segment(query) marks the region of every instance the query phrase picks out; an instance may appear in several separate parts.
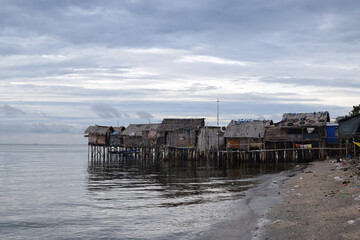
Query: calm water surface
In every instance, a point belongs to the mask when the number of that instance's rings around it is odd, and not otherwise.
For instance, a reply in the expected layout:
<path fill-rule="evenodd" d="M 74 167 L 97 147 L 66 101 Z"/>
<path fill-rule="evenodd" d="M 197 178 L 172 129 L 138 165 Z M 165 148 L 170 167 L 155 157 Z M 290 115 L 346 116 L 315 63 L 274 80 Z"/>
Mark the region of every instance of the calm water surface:
<path fill-rule="evenodd" d="M 209 229 L 227 219 L 241 213 L 242 202 L 247 190 L 256 186 L 262 182 L 267 174 L 289 169 L 292 165 L 250 164 L 233 164 L 221 162 L 179 162 L 169 164 L 136 160 L 88 161 L 87 145 L 0 145 L 0 239 L 190 239 L 201 238 Z"/>

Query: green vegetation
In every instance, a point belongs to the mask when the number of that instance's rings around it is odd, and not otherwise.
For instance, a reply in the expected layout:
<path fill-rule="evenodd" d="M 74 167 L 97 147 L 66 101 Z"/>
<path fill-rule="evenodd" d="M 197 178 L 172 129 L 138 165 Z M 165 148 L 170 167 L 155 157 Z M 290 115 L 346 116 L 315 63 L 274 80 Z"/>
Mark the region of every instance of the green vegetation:
<path fill-rule="evenodd" d="M 354 116 L 358 114 L 359 114 L 360 110 L 360 104 L 356 106 L 353 106 L 353 109 L 350 113 L 349 111 L 350 116 Z"/>

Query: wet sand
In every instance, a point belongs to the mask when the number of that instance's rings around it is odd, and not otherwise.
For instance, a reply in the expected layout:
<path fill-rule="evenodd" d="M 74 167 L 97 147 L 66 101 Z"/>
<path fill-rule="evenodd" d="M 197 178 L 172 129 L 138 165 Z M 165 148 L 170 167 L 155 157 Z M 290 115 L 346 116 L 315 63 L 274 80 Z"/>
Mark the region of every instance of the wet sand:
<path fill-rule="evenodd" d="M 311 163 L 309 167 L 283 183 L 279 183 L 282 190 L 277 193 L 283 197 L 283 201 L 274 207 L 259 221 L 258 226 L 254 229 L 252 239 L 267 239 L 271 240 L 296 239 L 360 239 L 360 178 L 359 173 L 360 159 L 354 159 L 339 161 L 339 159 L 329 159 L 331 160 L 318 161 Z"/>
<path fill-rule="evenodd" d="M 261 183 L 254 188 L 248 190 L 245 198 L 238 203 L 242 208 L 236 210 L 236 215 L 218 224 L 214 225 L 203 234 L 195 239 L 217 239 L 227 240 L 240 239 L 248 240 L 251 239 L 259 239 L 262 235 L 264 226 L 269 220 L 265 219 L 266 214 L 272 207 L 277 205 L 282 201 L 285 190 L 283 187 L 285 181 L 286 181 L 291 177 L 297 174 L 306 167 L 303 165 L 298 165 L 292 170 L 286 171 L 276 174 L 271 174 L 262 176 Z"/>

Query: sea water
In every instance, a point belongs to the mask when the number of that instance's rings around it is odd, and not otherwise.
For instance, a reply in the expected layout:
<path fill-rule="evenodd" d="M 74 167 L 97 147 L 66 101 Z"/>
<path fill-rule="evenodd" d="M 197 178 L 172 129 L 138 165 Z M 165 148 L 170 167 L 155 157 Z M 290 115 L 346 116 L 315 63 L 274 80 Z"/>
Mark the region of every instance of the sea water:
<path fill-rule="evenodd" d="M 293 164 L 255 163 L 233 161 L 225 162 L 220 160 L 210 161 L 170 161 L 166 162 L 154 160 L 148 161 L 132 158 L 94 161 L 88 158 L 88 145 L 0 145 L 0 239 L 207 239 L 218 235 L 230 239 L 244 231 L 253 226 L 243 224 L 243 228 L 234 226 L 234 220 L 249 219 L 249 200 L 244 201 L 252 194 L 252 199 L 257 197 L 251 193 L 268 181 L 272 181 L 269 176 L 276 176 L 279 172 L 293 168 Z M 226 235 L 227 231 L 233 231 L 233 235 Z"/>

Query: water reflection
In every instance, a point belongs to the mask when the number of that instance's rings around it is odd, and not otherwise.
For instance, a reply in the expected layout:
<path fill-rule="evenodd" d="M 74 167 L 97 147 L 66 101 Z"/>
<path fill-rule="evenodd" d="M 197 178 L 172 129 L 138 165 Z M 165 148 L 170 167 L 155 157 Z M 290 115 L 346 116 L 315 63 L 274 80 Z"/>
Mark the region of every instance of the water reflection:
<path fill-rule="evenodd" d="M 230 162 L 198 160 L 175 161 L 144 161 L 140 159 L 131 158 L 123 159 L 114 158 L 107 161 L 89 161 L 88 168 L 88 180 L 87 189 L 90 195 L 92 193 L 110 191 L 109 195 L 99 197 L 98 200 L 103 200 L 108 199 L 122 201 L 125 205 L 131 203 L 128 207 L 176 207 L 181 205 L 200 204 L 230 200 L 242 199 L 246 190 L 255 186 L 258 181 L 260 176 L 264 174 L 277 172 L 291 168 L 293 164 L 282 163 L 278 164 L 270 163 L 248 162 Z"/>

